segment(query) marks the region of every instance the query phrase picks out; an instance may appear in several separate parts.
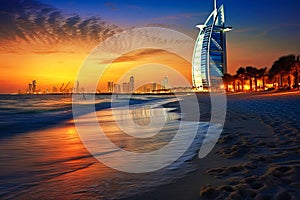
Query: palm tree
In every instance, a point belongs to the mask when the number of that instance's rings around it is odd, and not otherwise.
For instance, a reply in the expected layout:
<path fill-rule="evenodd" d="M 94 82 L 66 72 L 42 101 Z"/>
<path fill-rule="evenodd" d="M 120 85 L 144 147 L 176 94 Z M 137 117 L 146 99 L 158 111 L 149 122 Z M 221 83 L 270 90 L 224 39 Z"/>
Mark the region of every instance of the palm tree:
<path fill-rule="evenodd" d="M 300 60 L 299 56 L 298 56 L 295 62 L 293 67 L 294 69 L 294 88 L 297 88 L 299 91 L 299 69 L 298 69 L 300 65 Z"/>
<path fill-rule="evenodd" d="M 238 77 L 236 76 L 238 75 L 234 75 L 232 76 L 233 88 L 235 92 L 238 91 L 239 91 L 239 83 L 237 84 Z"/>
<path fill-rule="evenodd" d="M 233 78 L 234 79 L 232 75 L 228 74 L 224 74 L 223 76 L 223 80 L 225 88 L 225 89 L 228 93 L 229 89 L 229 85 L 233 82 Z"/>
<path fill-rule="evenodd" d="M 242 91 L 244 91 L 244 81 L 246 73 L 246 69 L 242 67 L 241 67 L 237 70 L 236 74 L 240 81 L 242 86 Z"/>
<path fill-rule="evenodd" d="M 277 81 L 277 86 L 279 90 L 280 86 L 281 88 L 279 75 L 280 73 L 280 66 L 275 62 L 272 66 L 272 67 L 269 71 L 269 79 L 272 80 L 273 80 L 273 85 L 275 88 L 275 84 Z"/>
<path fill-rule="evenodd" d="M 255 87 L 255 91 L 259 90 L 258 89 L 258 80 L 260 73 L 259 75 L 259 70 L 257 68 L 253 68 L 254 79 Z"/>
<path fill-rule="evenodd" d="M 258 77 L 262 79 L 262 82 L 263 86 L 262 87 L 264 91 L 265 89 L 265 79 L 267 68 L 265 67 L 266 68 L 259 69 L 258 72 Z"/>
<path fill-rule="evenodd" d="M 272 79 L 277 78 L 278 83 L 278 87 L 281 88 L 284 86 L 283 84 L 285 77 L 288 81 L 288 87 L 291 88 L 291 81 L 290 77 L 292 68 L 295 64 L 296 60 L 296 57 L 293 55 L 290 55 L 281 57 L 276 61 L 275 61 L 270 70 L 269 74 Z"/>
<path fill-rule="evenodd" d="M 251 67 L 253 66 L 249 66 L 247 67 L 246 68 L 246 73 L 250 80 L 250 91 L 254 90 L 253 89 L 253 78 L 255 78 L 255 87 L 257 91 L 257 68 Z"/>

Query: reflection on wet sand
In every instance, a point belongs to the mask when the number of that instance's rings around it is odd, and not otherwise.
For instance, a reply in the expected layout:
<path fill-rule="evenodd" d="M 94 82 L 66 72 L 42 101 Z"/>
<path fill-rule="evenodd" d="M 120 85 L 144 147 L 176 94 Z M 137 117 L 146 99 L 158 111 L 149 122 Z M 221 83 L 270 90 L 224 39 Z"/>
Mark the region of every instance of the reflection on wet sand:
<path fill-rule="evenodd" d="M 0 149 L 1 153 L 1 168 L 0 172 L 1 182 L 1 187 L 6 189 L 2 191 L 0 195 L 6 198 L 35 198 L 51 196 L 51 198 L 60 197 L 64 194 L 69 195 L 80 196 L 80 194 L 72 194 L 72 193 L 89 186 L 82 183 L 94 182 L 99 183 L 98 177 L 108 177 L 113 171 L 100 163 L 91 156 L 82 145 L 75 128 L 73 124 L 66 122 L 63 126 L 52 128 L 46 130 L 33 132 L 7 139 L 1 141 Z"/>
<path fill-rule="evenodd" d="M 83 145 L 79 137 L 75 126 L 72 119 L 55 127 L 17 135 L 0 141 L 0 169 L 0 188 L 4 188 L 0 193 L 0 198 L 29 199 L 42 199 L 46 197 L 50 197 L 54 199 L 99 199 L 103 198 L 108 199 L 112 199 L 116 197 L 138 192 L 136 188 L 144 188 L 166 182 L 166 178 L 170 181 L 173 177 L 171 178 L 164 177 L 158 172 L 155 174 L 139 174 L 141 175 L 122 173 L 107 167 L 90 155 Z M 108 109 L 97 111 L 96 113 L 99 122 L 107 137 L 120 147 L 130 151 L 148 152 L 161 147 L 166 144 L 172 139 L 174 132 L 178 127 L 178 114 L 169 112 L 170 109 L 150 107 L 138 107 L 129 109 L 129 112 L 121 109 L 116 110 Z M 125 124 L 132 122 L 137 126 L 145 128 L 139 134 L 146 132 L 146 127 L 155 119 L 163 119 L 166 124 L 162 129 L 155 137 L 145 138 L 135 138 L 125 133 L 121 130 L 116 122 L 116 117 Z M 82 118 L 82 122 L 86 127 L 86 131 L 95 128 L 89 126 L 90 120 L 90 114 L 86 114 Z M 127 161 L 114 157 L 114 152 L 108 152 L 114 162 L 121 164 Z M 105 145 L 102 152 L 106 152 Z M 149 127 L 149 132 L 153 131 Z"/>
<path fill-rule="evenodd" d="M 128 109 L 107 109 L 97 113 L 98 121 L 104 134 L 115 144 L 119 147 L 132 152 L 150 152 L 159 149 L 168 143 L 173 137 L 177 133 L 173 131 L 178 129 L 179 123 L 178 118 L 179 120 L 179 113 L 168 112 L 172 109 L 162 108 L 153 108 L 149 106 L 144 107 L 135 107 Z"/>

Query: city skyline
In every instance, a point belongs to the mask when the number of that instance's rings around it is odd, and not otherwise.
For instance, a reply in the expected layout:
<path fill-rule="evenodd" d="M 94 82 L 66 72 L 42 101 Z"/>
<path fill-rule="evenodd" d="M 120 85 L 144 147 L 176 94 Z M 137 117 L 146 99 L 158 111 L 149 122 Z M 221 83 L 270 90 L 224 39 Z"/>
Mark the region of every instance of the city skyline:
<path fill-rule="evenodd" d="M 122 93 L 126 94 L 139 93 L 149 93 L 160 92 L 164 93 L 169 91 L 170 92 L 173 90 L 182 90 L 183 87 L 185 91 L 192 91 L 192 87 L 189 87 L 185 85 L 177 85 L 174 87 L 169 84 L 169 77 L 167 76 L 158 77 L 158 79 L 161 78 L 161 84 L 154 81 L 141 85 L 135 86 L 135 77 L 131 75 L 128 82 L 121 82 L 114 83 L 113 81 L 108 81 L 106 90 L 100 90 L 99 88 L 95 91 L 86 90 L 86 88 L 80 86 L 80 81 L 76 81 L 73 86 L 70 81 L 66 84 L 62 83 L 60 87 L 52 86 L 52 90 L 48 88 L 41 88 L 37 87 L 37 81 L 32 79 L 32 82 L 28 84 L 27 90 L 19 90 L 17 94 L 66 94 L 79 93 L 77 94 L 84 93 Z M 189 90 L 186 89 L 189 88 Z M 139 82 L 139 77 L 138 80 Z"/>
<path fill-rule="evenodd" d="M 2 2 L 0 19 L 1 25 L 0 43 L 1 75 L 1 82 L 0 93 L 12 93 L 29 88 L 27 84 L 33 80 L 37 80 L 40 88 L 58 88 L 63 83 L 74 82 L 79 68 L 91 50 L 104 39 L 116 33 L 136 27 L 153 26 L 165 27 L 179 31 L 196 40 L 198 29 L 194 26 L 204 23 L 211 7 L 211 0 L 203 1 L 191 1 L 187 4 L 183 1 L 160 1 L 143 2 L 135 0 L 129 1 L 112 1 L 108 2 L 94 1 L 86 2 L 75 0 L 65 2 L 54 0 L 29 1 L 25 4 L 18 0 Z M 226 18 L 234 28 L 228 37 L 228 72 L 233 74 L 239 67 L 251 65 L 259 68 L 270 67 L 277 58 L 283 55 L 298 54 L 300 42 L 297 38 L 300 33 L 299 14 L 298 9 L 300 2 L 291 0 L 283 2 L 267 0 L 262 3 L 258 1 L 237 2 L 233 0 L 219 0 L 218 5 L 225 4 Z M 172 67 L 179 71 L 191 82 L 191 73 L 190 64 L 171 54 L 160 50 L 130 52 L 122 57 L 114 64 L 120 72 L 126 71 L 131 66 L 148 63 L 161 63 Z M 117 79 L 117 76 L 106 79 Z M 101 27 L 103 31 L 99 31 Z"/>

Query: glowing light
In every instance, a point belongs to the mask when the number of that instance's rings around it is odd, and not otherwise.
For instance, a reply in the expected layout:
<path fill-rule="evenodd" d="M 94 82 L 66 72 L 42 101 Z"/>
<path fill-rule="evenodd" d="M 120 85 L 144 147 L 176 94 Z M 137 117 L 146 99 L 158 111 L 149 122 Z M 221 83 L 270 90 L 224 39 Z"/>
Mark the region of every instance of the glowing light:
<path fill-rule="evenodd" d="M 207 26 L 205 25 L 197 25 L 196 27 L 200 29 L 201 30 L 205 28 Z"/>
<path fill-rule="evenodd" d="M 228 32 L 232 30 L 232 27 L 227 27 L 222 31 L 227 32 Z"/>
<path fill-rule="evenodd" d="M 250 90 L 250 85 L 244 85 L 244 90 Z"/>

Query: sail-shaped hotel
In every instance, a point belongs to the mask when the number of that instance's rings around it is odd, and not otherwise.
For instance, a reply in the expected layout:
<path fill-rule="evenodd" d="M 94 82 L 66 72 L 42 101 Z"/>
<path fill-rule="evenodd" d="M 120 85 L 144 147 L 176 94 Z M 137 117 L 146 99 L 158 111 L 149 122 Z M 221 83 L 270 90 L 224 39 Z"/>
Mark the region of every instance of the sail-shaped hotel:
<path fill-rule="evenodd" d="M 218 9 L 216 0 L 214 0 L 214 9 L 209 16 L 203 25 L 196 25 L 200 30 L 195 46 L 192 65 L 192 76 L 193 86 L 198 90 L 203 90 L 211 88 L 215 84 L 214 80 L 220 79 L 227 71 L 226 50 L 226 32 L 230 31 L 232 27 L 225 27 L 225 18 L 224 7 L 222 4 Z"/>

